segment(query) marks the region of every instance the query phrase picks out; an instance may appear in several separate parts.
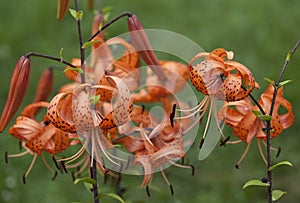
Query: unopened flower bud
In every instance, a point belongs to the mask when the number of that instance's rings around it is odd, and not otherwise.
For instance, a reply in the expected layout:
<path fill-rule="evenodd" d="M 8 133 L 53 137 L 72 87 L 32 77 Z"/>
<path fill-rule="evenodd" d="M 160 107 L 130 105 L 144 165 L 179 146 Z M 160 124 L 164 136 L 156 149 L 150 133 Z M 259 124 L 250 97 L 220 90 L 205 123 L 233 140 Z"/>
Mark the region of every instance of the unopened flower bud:
<path fill-rule="evenodd" d="M 65 15 L 68 9 L 68 8 L 70 1 L 71 0 L 58 0 L 57 13 L 57 19 L 59 20 L 63 19 L 63 18 Z"/>
<path fill-rule="evenodd" d="M 152 48 L 146 33 L 142 25 L 137 16 L 133 15 L 128 18 L 128 29 L 129 29 L 132 42 L 133 45 L 137 51 L 139 55 L 152 70 L 158 75 L 160 79 L 165 79 L 165 75 L 164 75 L 163 71 L 161 71 L 159 67 L 160 65 L 159 61 L 154 52 Z"/>
<path fill-rule="evenodd" d="M 29 83 L 30 75 L 30 59 L 24 56 L 22 56 L 19 60 L 15 67 L 11 80 L 10 87 L 7 100 L 0 119 L 0 132 L 2 132 L 13 117 L 17 111 L 24 97 Z"/>

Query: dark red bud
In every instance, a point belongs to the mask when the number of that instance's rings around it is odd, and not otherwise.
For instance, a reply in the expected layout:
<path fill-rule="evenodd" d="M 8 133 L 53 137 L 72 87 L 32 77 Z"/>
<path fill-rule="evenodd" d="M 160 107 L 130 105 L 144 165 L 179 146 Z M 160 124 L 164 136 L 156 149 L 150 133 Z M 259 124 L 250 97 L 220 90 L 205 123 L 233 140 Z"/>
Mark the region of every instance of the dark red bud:
<path fill-rule="evenodd" d="M 149 40 L 145 31 L 142 25 L 137 16 L 133 15 L 128 18 L 128 29 L 129 29 L 132 42 L 133 45 L 137 51 L 139 55 L 152 70 L 157 74 L 160 79 L 165 79 L 165 75 L 163 71 L 161 70 L 159 61 L 153 50 Z"/>

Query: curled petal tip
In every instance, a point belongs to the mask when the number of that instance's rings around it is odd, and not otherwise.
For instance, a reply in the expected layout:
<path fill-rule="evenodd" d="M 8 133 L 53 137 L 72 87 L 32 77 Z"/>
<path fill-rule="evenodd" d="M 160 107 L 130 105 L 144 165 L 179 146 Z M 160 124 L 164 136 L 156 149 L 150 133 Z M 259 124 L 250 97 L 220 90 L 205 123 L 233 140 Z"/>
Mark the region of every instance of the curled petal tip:
<path fill-rule="evenodd" d="M 0 120 L 0 132 L 2 132 L 6 127 L 13 117 L 17 111 L 24 97 L 29 83 L 30 75 L 30 60 L 28 57 L 22 56 L 15 67 L 11 80 L 8 96 Z"/>

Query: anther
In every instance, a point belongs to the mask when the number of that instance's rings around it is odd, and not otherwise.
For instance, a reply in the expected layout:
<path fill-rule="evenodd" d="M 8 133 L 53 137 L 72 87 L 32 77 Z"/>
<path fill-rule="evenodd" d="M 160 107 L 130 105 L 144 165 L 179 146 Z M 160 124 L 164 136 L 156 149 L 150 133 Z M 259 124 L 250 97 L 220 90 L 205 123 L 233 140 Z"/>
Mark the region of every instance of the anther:
<path fill-rule="evenodd" d="M 229 135 L 228 137 L 223 140 L 221 140 L 220 146 L 226 146 L 226 143 L 229 141 L 230 137 Z"/>
<path fill-rule="evenodd" d="M 169 185 L 172 197 L 174 194 L 173 186 L 171 185 Z"/>
<path fill-rule="evenodd" d="M 146 187 L 146 192 L 148 197 L 150 197 L 151 196 L 150 191 L 150 189 L 148 185 Z"/>
<path fill-rule="evenodd" d="M 57 178 L 58 173 L 55 169 L 55 171 L 54 175 L 51 180 L 53 180 L 51 181 L 55 180 L 56 176 Z"/>
<path fill-rule="evenodd" d="M 52 156 L 52 159 L 55 165 L 58 170 L 62 170 L 61 169 L 58 164 L 54 156 Z"/>
<path fill-rule="evenodd" d="M 26 184 L 26 174 L 24 173 L 22 178 L 23 182 L 23 184 Z"/>
<path fill-rule="evenodd" d="M 65 166 L 65 161 L 61 161 L 60 164 L 61 165 L 64 172 L 67 173 L 68 173 L 68 172 Z"/>
<path fill-rule="evenodd" d="M 195 169 L 193 165 L 190 165 L 190 166 L 192 170 L 192 175 L 193 177 L 195 173 Z"/>
<path fill-rule="evenodd" d="M 5 152 L 5 163 L 8 164 L 8 152 Z"/>
<path fill-rule="evenodd" d="M 204 140 L 206 139 L 202 138 L 200 143 L 199 148 L 201 149 L 204 143 Z"/>
<path fill-rule="evenodd" d="M 279 156 L 281 152 L 281 147 L 279 147 L 277 151 L 276 158 L 279 157 Z"/>

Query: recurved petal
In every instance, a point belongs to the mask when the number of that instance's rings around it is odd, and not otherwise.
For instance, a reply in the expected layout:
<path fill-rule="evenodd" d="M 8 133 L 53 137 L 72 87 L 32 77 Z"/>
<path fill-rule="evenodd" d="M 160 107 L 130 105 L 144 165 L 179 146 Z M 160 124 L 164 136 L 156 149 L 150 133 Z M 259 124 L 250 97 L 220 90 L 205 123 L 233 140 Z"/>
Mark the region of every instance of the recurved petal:
<path fill-rule="evenodd" d="M 62 131 L 58 129 L 53 126 L 51 127 L 56 129 L 52 137 L 48 141 L 45 147 L 45 149 L 48 153 L 53 154 L 57 154 L 67 149 L 70 145 L 70 140 L 68 135 L 71 134 Z"/>
<path fill-rule="evenodd" d="M 8 96 L 0 120 L 0 132 L 2 132 L 6 127 L 17 111 L 24 97 L 29 83 L 30 75 L 30 59 L 24 56 L 22 56 L 15 67 L 11 80 Z"/>
<path fill-rule="evenodd" d="M 55 127 L 48 125 L 43 131 L 27 141 L 25 145 L 28 148 L 32 151 L 38 154 L 41 154 L 45 147 L 48 142 L 54 134 L 55 132 Z"/>
<path fill-rule="evenodd" d="M 141 187 L 143 187 L 149 183 L 153 175 L 152 176 L 153 171 L 152 173 L 152 168 L 149 158 L 149 156 L 145 155 L 136 155 L 135 158 L 135 164 L 139 164 L 142 165 L 144 173 L 144 177 L 143 181 L 141 185 Z"/>
<path fill-rule="evenodd" d="M 51 100 L 47 110 L 47 117 L 50 122 L 56 127 L 64 131 L 72 133 L 76 132 L 76 131 L 73 119 L 72 106 L 72 101 L 73 97 L 72 93 L 59 93 Z"/>
<path fill-rule="evenodd" d="M 247 143 L 249 143 L 255 135 L 257 131 L 257 126 L 255 126 L 257 118 L 255 114 L 251 111 L 249 111 L 241 120 L 233 129 L 233 133 L 243 141 Z"/>

